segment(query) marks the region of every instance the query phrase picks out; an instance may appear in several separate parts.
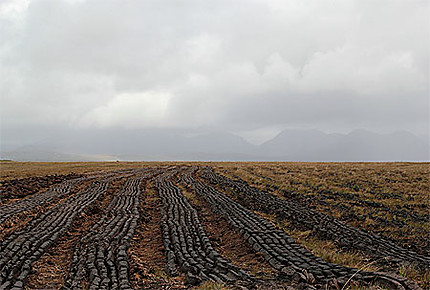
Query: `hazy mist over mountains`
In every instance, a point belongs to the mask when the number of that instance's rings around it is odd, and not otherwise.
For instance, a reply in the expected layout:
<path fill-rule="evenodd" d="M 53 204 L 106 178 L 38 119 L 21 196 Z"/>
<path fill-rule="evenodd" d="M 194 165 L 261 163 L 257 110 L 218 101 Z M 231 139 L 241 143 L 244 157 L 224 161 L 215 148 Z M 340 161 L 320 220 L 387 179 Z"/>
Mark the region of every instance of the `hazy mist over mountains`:
<path fill-rule="evenodd" d="M 178 129 L 158 129 L 137 129 L 119 130 L 115 129 L 93 130 L 76 130 L 57 132 L 36 142 L 13 148 L 6 145 L 10 150 L 2 153 L 2 158 L 20 161 L 86 161 L 109 160 L 183 160 L 224 161 L 260 161 L 265 160 L 276 161 L 429 161 L 429 141 L 404 131 L 400 131 L 390 134 L 379 134 L 364 130 L 357 130 L 347 134 L 327 134 L 317 130 L 284 130 L 273 138 L 259 145 L 251 144 L 238 135 L 218 130 Z"/>

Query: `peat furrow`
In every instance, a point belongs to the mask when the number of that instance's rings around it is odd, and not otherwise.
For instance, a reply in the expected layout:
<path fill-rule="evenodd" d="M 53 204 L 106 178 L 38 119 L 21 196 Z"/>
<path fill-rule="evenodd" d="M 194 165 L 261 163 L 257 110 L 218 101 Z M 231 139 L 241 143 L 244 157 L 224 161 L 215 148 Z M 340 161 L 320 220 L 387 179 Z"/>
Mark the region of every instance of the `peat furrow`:
<path fill-rule="evenodd" d="M 124 171 L 109 172 L 111 173 L 93 175 L 86 177 L 82 177 L 66 180 L 59 184 L 54 186 L 46 191 L 36 194 L 30 196 L 26 198 L 9 203 L 9 204 L 0 206 L 0 225 L 13 216 L 19 213 L 32 210 L 46 203 L 61 199 L 67 196 L 72 190 L 76 186 L 81 183 L 95 179 L 102 178 L 107 178 L 114 175 L 116 173 L 120 174 L 123 173 L 127 173 Z"/>
<path fill-rule="evenodd" d="M 248 244 L 242 235 L 234 230 L 228 223 L 223 216 L 215 213 L 206 201 L 187 186 L 181 188 L 191 205 L 197 210 L 199 218 L 215 250 L 219 252 L 224 258 L 229 260 L 233 264 L 239 267 L 248 273 L 253 273 L 254 282 L 258 283 L 260 279 L 276 281 L 278 273 L 264 258 L 261 253 L 257 252 L 251 247 Z M 239 283 L 242 285 L 248 284 L 246 283 Z"/>
<path fill-rule="evenodd" d="M 282 230 L 278 229 L 268 221 L 242 206 L 210 186 L 194 179 L 191 175 L 191 171 L 187 171 L 182 175 L 182 180 L 193 188 L 196 193 L 204 198 L 216 213 L 221 214 L 235 230 L 241 233 L 248 242 L 256 251 L 260 252 L 272 267 L 279 271 L 284 278 L 316 285 L 318 287 L 327 287 L 335 283 L 339 286 L 345 285 L 349 279 L 369 283 L 376 281 L 387 284 L 391 289 L 420 289 L 417 285 L 405 278 L 386 273 L 366 272 L 361 272 L 357 269 L 334 264 L 327 262 L 316 256 L 298 244 Z"/>
<path fill-rule="evenodd" d="M 233 180 L 214 172 L 212 168 L 205 167 L 202 171 L 201 176 L 210 183 L 224 187 L 229 187 L 237 194 L 241 204 L 254 210 L 273 213 L 281 217 L 286 219 L 296 227 L 302 229 L 311 230 L 320 238 L 334 241 L 339 247 L 350 249 L 355 249 L 363 252 L 372 257 L 377 258 L 379 263 L 383 263 L 387 261 L 391 263 L 406 262 L 412 263 L 427 269 L 430 265 L 430 258 L 419 254 L 411 250 L 405 249 L 386 239 L 378 235 L 364 231 L 348 225 L 330 216 L 313 210 L 301 204 L 283 199 L 257 189 L 240 180 Z"/>
<path fill-rule="evenodd" d="M 4 239 L 0 245 L 0 289 L 22 289 L 31 270 L 31 264 L 35 261 L 68 229 L 75 217 L 107 190 L 109 183 L 113 180 L 124 176 L 118 176 L 92 182 L 89 188 L 69 198 L 66 202 L 62 203 L 39 215 L 35 218 L 22 230 L 13 233 Z"/>
<path fill-rule="evenodd" d="M 3 205 L 7 203 L 11 200 L 16 199 L 27 197 L 33 194 L 36 194 L 41 191 L 45 191 L 49 189 L 52 185 L 58 184 L 66 180 L 68 180 L 83 177 L 83 176 L 79 174 L 71 173 L 72 174 L 60 175 L 49 175 L 45 176 L 31 177 L 8 180 L 4 180 L 0 181 L 0 204 Z"/>
<path fill-rule="evenodd" d="M 184 283 L 185 279 L 185 275 L 179 275 L 175 277 L 167 277 L 165 272 L 166 268 L 166 259 L 161 230 L 161 218 L 160 209 L 162 205 L 159 197 L 153 185 L 153 180 L 146 183 L 142 188 L 144 194 L 141 198 L 139 206 L 139 211 L 140 217 L 128 251 L 130 266 L 130 281 L 133 289 L 185 289 L 188 287 Z"/>
<path fill-rule="evenodd" d="M 163 242 L 167 256 L 167 272 L 172 276 L 177 275 L 177 267 L 186 274 L 186 284 L 197 285 L 203 281 L 210 280 L 217 282 L 232 282 L 238 280 L 247 280 L 251 278 L 243 271 L 222 258 L 220 254 L 214 250 L 201 224 L 196 211 L 187 200 L 179 188 L 168 180 L 177 172 L 173 171 L 161 175 L 155 179 L 155 186 L 162 201 L 163 206 L 161 209 L 161 226 L 163 237 Z"/>
<path fill-rule="evenodd" d="M 79 244 L 75 249 L 73 254 L 68 277 L 67 278 L 63 289 L 82 289 L 82 281 L 87 281 L 90 289 L 131 289 L 129 278 L 129 266 L 127 252 L 128 248 L 139 218 L 139 213 L 138 208 L 141 191 L 140 187 L 141 181 L 152 177 L 159 171 L 153 170 L 153 172 L 147 173 L 141 176 L 129 178 L 121 191 L 116 193 L 112 200 L 107 207 L 102 217 L 90 230 L 86 235 L 82 237 Z"/>
<path fill-rule="evenodd" d="M 66 195 L 70 193 L 73 187 L 81 182 L 86 181 L 93 178 L 74 178 L 76 179 L 67 180 L 41 193 L 32 195 L 27 198 L 23 199 L 10 203 L 6 205 L 0 206 L 0 224 L 1 224 L 14 215 L 24 211 L 28 211 L 33 209 L 45 203 L 51 202 L 55 199 L 61 199 Z"/>

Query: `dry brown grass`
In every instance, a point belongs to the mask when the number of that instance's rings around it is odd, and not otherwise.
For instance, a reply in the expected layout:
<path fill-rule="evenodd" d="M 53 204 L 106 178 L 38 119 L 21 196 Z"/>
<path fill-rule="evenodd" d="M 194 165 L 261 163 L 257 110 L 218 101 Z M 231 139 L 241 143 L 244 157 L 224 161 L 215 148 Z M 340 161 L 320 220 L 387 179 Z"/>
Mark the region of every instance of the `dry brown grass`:
<path fill-rule="evenodd" d="M 71 193 L 65 196 L 60 199 L 54 200 L 47 204 L 43 204 L 33 209 L 28 211 L 24 211 L 11 217 L 2 224 L 0 224 L 0 240 L 2 240 L 8 235 L 13 232 L 15 232 L 24 229 L 28 222 L 34 218 L 39 214 L 43 213 L 56 206 L 66 201 L 72 196 L 81 191 L 85 190 L 89 185 L 91 181 L 88 181 L 83 183 L 76 186 L 71 192 Z"/>
<path fill-rule="evenodd" d="M 73 222 L 70 228 L 59 240 L 32 265 L 33 271 L 28 277 L 27 289 L 59 289 L 63 286 L 68 273 L 68 270 L 74 249 L 79 245 L 80 240 L 103 215 L 105 209 L 111 201 L 113 197 L 122 187 L 126 179 L 122 178 L 110 184 L 108 190 L 94 203 L 85 209 Z"/>
<path fill-rule="evenodd" d="M 340 219 L 353 226 L 378 233 L 392 240 L 406 248 L 412 249 L 425 255 L 429 253 L 429 247 L 428 234 L 430 230 L 429 218 L 430 208 L 429 201 L 430 187 L 429 163 L 224 163 L 214 166 L 218 172 L 234 178 L 240 177 L 251 185 L 280 197 L 293 200 L 305 204 L 314 209 Z M 359 268 L 371 259 L 360 253 L 337 249 L 332 242 L 319 240 L 308 232 L 292 230 L 287 221 L 276 221 L 275 216 L 265 216 L 284 229 L 300 243 L 310 251 L 328 261 Z M 430 287 L 429 270 L 420 270 L 400 264 L 396 272 L 417 282 L 425 289 Z M 376 266 L 372 265 L 373 270 L 377 270 Z"/>
<path fill-rule="evenodd" d="M 226 164 L 217 167 L 218 171 L 231 177 L 238 176 L 254 186 L 284 198 L 291 199 L 304 203 L 317 210 L 333 216 L 342 220 L 353 226 L 377 233 L 399 242 L 402 246 L 428 255 L 430 250 L 427 237 L 430 230 L 429 218 L 430 206 L 428 201 L 430 197 L 430 179 L 428 163 L 257 163 L 253 164 L 245 163 Z"/>
<path fill-rule="evenodd" d="M 215 250 L 231 263 L 239 267 L 255 277 L 262 279 L 275 279 L 278 273 L 268 263 L 260 253 L 254 251 L 251 246 L 241 235 L 233 229 L 223 217 L 213 212 L 208 204 L 204 199 L 197 195 L 192 191 L 185 188 L 181 187 L 182 192 L 197 211 L 201 222 L 210 241 Z"/>
<path fill-rule="evenodd" d="M 348 251 L 344 251 L 336 247 L 332 241 L 321 240 L 314 236 L 313 236 L 311 231 L 292 230 L 288 221 L 282 220 L 281 222 L 275 215 L 263 213 L 264 212 L 253 211 L 257 214 L 272 222 L 276 226 L 284 230 L 288 235 L 292 237 L 300 244 L 316 256 L 320 257 L 324 260 L 331 263 L 339 264 L 350 267 L 359 268 L 359 269 L 365 267 L 365 270 L 372 271 L 378 271 L 381 269 L 374 265 L 369 265 L 369 260 L 366 259 L 358 253 Z"/>
<path fill-rule="evenodd" d="M 186 277 L 182 274 L 176 277 L 170 277 L 166 271 L 166 259 L 164 251 L 164 247 L 162 241 L 162 234 L 160 226 L 161 216 L 159 210 L 161 206 L 161 201 L 156 191 L 151 188 L 151 184 L 147 184 L 143 187 L 144 192 L 141 196 L 139 211 L 141 215 L 139 222 L 129 248 L 130 272 L 131 283 L 134 289 L 187 289 L 184 285 Z"/>
<path fill-rule="evenodd" d="M 209 281 L 207 281 L 201 285 L 193 288 L 193 289 L 200 290 L 230 290 L 234 288 L 230 287 L 223 283 L 217 283 Z"/>
<path fill-rule="evenodd" d="M 327 163 L 249 162 L 240 163 L 230 162 L 72 162 L 21 162 L 1 161 L 0 166 L 0 180 L 37 176 L 74 173 L 83 174 L 122 169 L 164 165 L 211 165 L 218 172 L 231 177 L 240 177 L 252 185 L 281 197 L 303 203 L 314 209 L 336 217 L 353 226 L 378 233 L 397 242 L 401 245 L 427 255 L 429 254 L 428 234 L 430 230 L 429 216 L 430 208 L 430 163 Z M 300 243 L 315 254 L 331 262 L 359 268 L 369 261 L 367 257 L 355 252 L 339 251 L 332 242 L 319 240 L 308 233 L 292 230 L 285 221 L 277 221 L 272 217 L 266 216 L 296 239 Z M 424 289 L 430 287 L 430 271 L 420 271 L 401 265 L 396 272 L 418 282 Z M 157 281 L 171 285 L 177 283 L 164 276 L 163 269 L 156 267 L 145 274 L 158 276 Z M 153 224 L 142 227 L 140 233 L 144 235 L 157 226 Z M 156 194 L 149 192 L 149 199 L 151 206 L 157 206 L 151 199 L 157 200 Z M 208 289 L 220 289 L 223 285 L 207 284 Z M 155 214 L 156 210 L 147 208 L 149 215 Z M 188 198 L 197 204 L 195 197 L 188 195 Z M 351 289 L 360 289 L 355 286 L 351 284 Z M 376 265 L 371 265 L 370 269 L 375 269 Z"/>
<path fill-rule="evenodd" d="M 0 180 L 5 180 L 10 179 L 57 174 L 66 174 L 73 173 L 84 174 L 98 172 L 103 172 L 124 169 L 145 167 L 159 165 L 159 162 L 26 162 L 0 161 Z"/>

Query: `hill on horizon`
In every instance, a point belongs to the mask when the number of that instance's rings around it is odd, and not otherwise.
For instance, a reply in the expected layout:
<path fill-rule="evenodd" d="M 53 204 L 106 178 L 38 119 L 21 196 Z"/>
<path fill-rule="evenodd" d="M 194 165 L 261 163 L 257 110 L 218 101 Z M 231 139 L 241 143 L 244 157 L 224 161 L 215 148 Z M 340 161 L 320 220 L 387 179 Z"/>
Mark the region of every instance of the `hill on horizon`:
<path fill-rule="evenodd" d="M 161 160 L 242 161 L 429 161 L 429 143 L 410 132 L 400 131 L 388 134 L 381 134 L 359 129 L 346 134 L 335 133 L 328 134 L 318 130 L 284 130 L 273 138 L 259 145 L 251 144 L 241 137 L 231 133 L 219 130 L 205 131 L 194 129 L 131 129 L 127 130 L 101 129 L 97 130 L 73 130 L 69 132 L 62 132 L 26 145 L 14 148 L 2 153 L 2 159 L 10 159 L 18 161 L 98 161 L 111 160 L 138 161 Z"/>

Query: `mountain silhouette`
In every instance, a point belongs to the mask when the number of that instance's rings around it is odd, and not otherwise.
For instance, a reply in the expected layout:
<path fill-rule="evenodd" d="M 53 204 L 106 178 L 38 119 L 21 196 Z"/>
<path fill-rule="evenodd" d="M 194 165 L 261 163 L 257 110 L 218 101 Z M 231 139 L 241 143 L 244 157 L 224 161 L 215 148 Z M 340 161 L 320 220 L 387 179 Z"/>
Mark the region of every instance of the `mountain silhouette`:
<path fill-rule="evenodd" d="M 363 130 L 356 130 L 348 134 L 329 134 L 316 130 L 284 130 L 272 139 L 258 146 L 251 144 L 241 137 L 223 130 L 189 129 L 94 129 L 90 130 L 73 130 L 59 132 L 32 144 L 28 144 L 2 153 L 2 158 L 20 161 L 73 161 L 80 160 L 84 161 L 105 160 L 171 160 L 234 161 L 380 161 L 429 161 L 429 144 L 424 139 L 406 131 L 400 131 L 389 134 L 381 134 Z"/>

